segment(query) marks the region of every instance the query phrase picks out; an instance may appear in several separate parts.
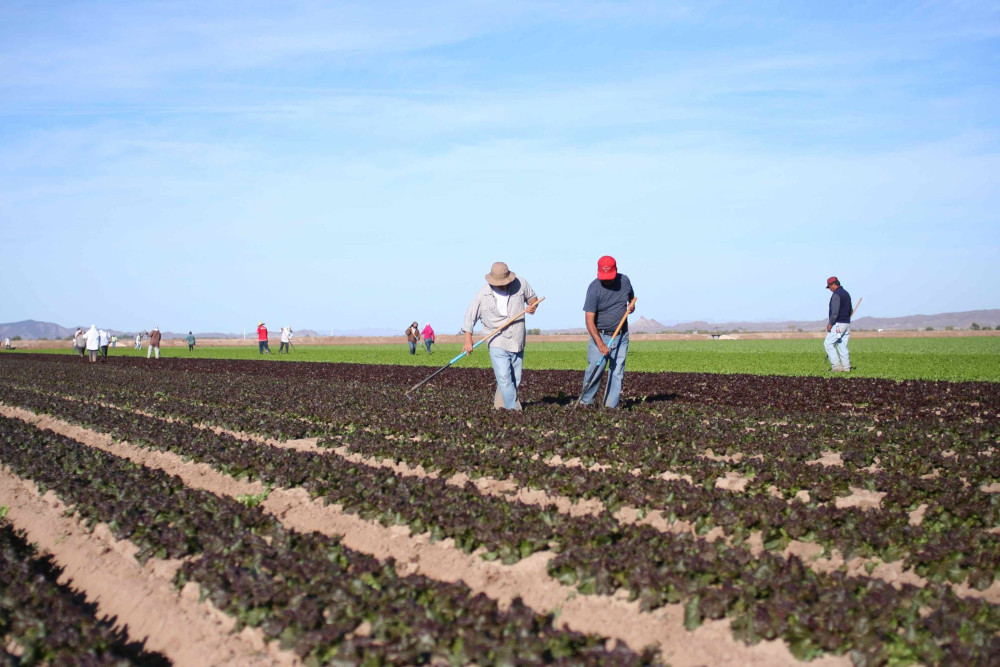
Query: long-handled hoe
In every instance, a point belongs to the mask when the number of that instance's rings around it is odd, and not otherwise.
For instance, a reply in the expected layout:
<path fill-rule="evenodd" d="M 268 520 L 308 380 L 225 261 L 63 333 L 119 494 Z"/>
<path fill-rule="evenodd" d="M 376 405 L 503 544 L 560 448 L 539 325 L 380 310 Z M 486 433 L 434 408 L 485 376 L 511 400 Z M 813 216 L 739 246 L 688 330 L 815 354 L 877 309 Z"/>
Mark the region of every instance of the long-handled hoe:
<path fill-rule="evenodd" d="M 445 365 L 437 370 L 429 376 L 409 389 L 405 394 L 407 398 L 412 398 L 411 393 L 451 366 L 462 358 L 468 354 L 464 351 L 452 359 Z M 524 310 L 510 318 L 488 335 L 474 344 L 473 349 L 484 343 L 488 342 L 508 326 L 520 318 L 524 316 L 528 309 L 526 307 Z M 533 305 L 536 305 L 545 300 L 545 296 L 536 301 Z"/>
<path fill-rule="evenodd" d="M 574 408 L 581 404 L 583 396 L 591 389 L 595 381 L 599 382 L 606 365 L 610 361 L 611 348 L 620 331 L 626 322 L 629 312 L 629 308 L 633 308 L 637 299 L 633 298 L 626 309 L 626 311 L 614 332 L 608 344 L 608 351 L 604 356 L 590 378 L 585 378 L 584 388 L 580 396 L 574 404 Z M 602 401 L 606 400 L 608 389 L 610 385 L 610 377 Z"/>

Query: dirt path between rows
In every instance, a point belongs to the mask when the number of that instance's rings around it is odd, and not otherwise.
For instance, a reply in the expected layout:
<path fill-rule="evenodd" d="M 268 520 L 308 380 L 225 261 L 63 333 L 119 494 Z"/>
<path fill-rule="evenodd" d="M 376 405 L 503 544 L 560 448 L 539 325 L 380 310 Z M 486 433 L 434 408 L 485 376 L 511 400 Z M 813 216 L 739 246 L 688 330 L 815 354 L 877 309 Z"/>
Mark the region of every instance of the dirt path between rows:
<path fill-rule="evenodd" d="M 816 543 L 791 540 L 781 552 L 784 557 L 796 556 L 818 574 L 841 570 L 849 576 L 878 579 L 899 587 L 905 584 L 924 587 L 929 583 L 911 568 L 905 568 L 902 561 L 885 562 L 876 557 L 855 557 L 847 561 L 835 548 L 828 558 L 822 556 L 823 548 Z M 316 437 L 282 441 L 263 435 L 219 426 L 187 422 L 171 417 L 134 409 L 135 413 L 167 422 L 179 421 L 193 427 L 286 449 L 312 453 L 333 453 L 350 462 L 370 467 L 388 469 L 401 476 L 438 478 L 437 471 L 428 471 L 419 465 L 412 467 L 405 462 L 369 457 L 348 451 L 347 447 L 321 448 Z M 474 480 L 459 472 L 445 481 L 458 487 L 469 481 L 483 495 L 542 507 L 552 507 L 561 513 L 573 516 L 597 515 L 605 509 L 600 500 L 574 500 L 568 497 L 551 495 L 542 490 L 520 487 L 515 480 L 500 480 L 486 476 Z M 619 509 L 614 515 L 623 525 L 646 524 L 663 533 L 695 533 L 694 525 L 686 521 L 669 522 L 658 509 L 641 514 L 637 508 L 625 506 Z M 882 494 L 852 487 L 852 495 L 835 499 L 835 506 L 839 508 L 856 507 L 862 510 L 880 505 Z M 956 595 L 1000 604 L 1000 580 L 996 580 L 987 589 L 980 591 L 964 583 L 950 585 Z M 734 478 L 719 478 L 720 487 L 738 494 L 743 491 L 742 476 L 731 472 Z M 761 531 L 756 531 L 747 538 L 746 545 L 754 555 L 764 552 L 764 541 Z M 823 456 L 806 464 L 843 465 L 837 452 L 828 452 Z M 563 460 L 558 456 L 543 462 L 549 466 L 582 467 L 578 459 Z M 700 538 L 710 541 L 726 539 L 723 529 L 716 527 Z M 910 513 L 910 524 L 919 524 L 926 506 Z M 668 472 L 661 475 L 662 479 L 680 479 L 692 483 L 689 477 Z M 258 484 L 236 493 L 257 494 L 265 488 Z M 124 409 L 112 403 L 100 402 L 104 406 L 119 410 Z M 80 401 L 76 396 L 61 395 L 65 400 Z M 200 464 L 206 471 L 215 472 L 208 464 Z M 715 458 L 709 449 L 705 456 Z M 772 489 L 780 498 L 780 491 Z"/>
<path fill-rule="evenodd" d="M 0 468 L 0 504 L 8 507 L 7 521 L 27 534 L 28 540 L 38 545 L 41 551 L 51 554 L 63 572 L 60 581 L 82 592 L 88 601 L 96 603 L 100 615 L 115 618 L 117 627 L 123 627 L 130 640 L 143 641 L 147 650 L 160 652 L 176 664 L 208 667 L 218 665 L 301 665 L 293 654 L 278 650 L 275 645 L 267 645 L 258 631 L 248 628 L 233 634 L 234 619 L 218 610 L 209 602 L 200 602 L 197 587 L 190 585 L 178 593 L 171 581 L 181 561 L 149 559 L 144 567 L 135 559 L 136 547 L 128 541 L 116 540 L 105 524 L 98 524 L 91 532 L 79 519 L 67 515 L 67 508 L 51 490 L 42 496 L 33 482 L 20 479 L 5 466 Z"/>
<path fill-rule="evenodd" d="M 816 543 L 791 540 L 781 553 L 785 557 L 796 556 L 817 573 L 828 573 L 842 569 L 848 576 L 878 579 L 899 587 L 905 584 L 924 587 L 930 583 L 911 568 L 905 568 L 902 561 L 886 562 L 874 557 L 855 557 L 846 561 L 840 552 L 834 549 L 829 557 L 822 557 L 823 548 Z M 514 480 L 499 480 L 485 475 L 473 480 L 463 473 L 456 473 L 445 482 L 458 486 L 470 482 L 481 494 L 540 507 L 550 507 L 570 516 L 595 516 L 606 508 L 600 500 L 576 500 L 563 496 L 551 495 L 542 490 L 522 487 Z M 401 476 L 438 478 L 438 472 L 392 460 L 369 457 L 348 451 L 347 447 L 323 448 L 318 446 L 318 437 L 283 441 L 261 435 L 209 425 L 189 424 L 194 427 L 287 449 L 313 453 L 333 453 L 350 462 L 370 467 L 388 469 Z M 645 524 L 665 533 L 695 533 L 694 525 L 686 521 L 669 522 L 660 510 L 651 510 L 641 515 L 638 508 L 624 506 L 614 513 L 615 518 L 625 525 Z M 837 498 L 834 505 L 839 508 L 855 507 L 862 511 L 870 507 L 878 507 L 884 494 L 853 488 L 851 496 Z M 987 589 L 980 591 L 964 583 L 950 585 L 957 596 L 984 600 L 993 604 L 1000 604 L 1000 580 L 995 580 Z M 764 551 L 763 534 L 756 530 L 746 540 L 747 547 L 756 555 Z M 721 527 L 716 527 L 700 538 L 710 541 L 726 538 Z M 566 461 L 549 459 L 546 465 L 575 467 L 579 465 L 574 458 Z M 918 524 L 923 511 L 918 509 L 911 514 L 910 524 Z M 733 484 L 727 490 L 737 494 L 742 491 L 741 485 Z M 664 472 L 664 479 L 680 479 L 684 477 Z M 155 414 L 142 412 L 145 416 L 173 421 Z"/>
<path fill-rule="evenodd" d="M 749 647 L 733 638 L 727 620 L 707 621 L 694 631 L 684 630 L 682 605 L 669 605 L 650 613 L 640 611 L 637 602 L 629 602 L 620 596 L 580 595 L 573 587 L 563 586 L 549 577 L 545 567 L 552 554 L 540 553 L 511 566 L 488 562 L 455 548 L 451 539 L 431 544 L 427 535 L 412 535 L 406 526 L 385 527 L 374 521 L 365 521 L 335 505 L 324 506 L 321 500 L 312 500 L 304 489 L 273 489 L 261 507 L 279 518 L 286 527 L 301 531 L 315 531 L 341 537 L 345 546 L 381 559 L 394 558 L 402 575 L 416 573 L 441 581 L 465 583 L 475 594 L 481 592 L 505 605 L 518 595 L 537 612 L 558 614 L 557 624 L 577 631 L 598 634 L 621 641 L 636 649 L 649 645 L 657 646 L 663 659 L 676 667 L 737 664 L 750 666 L 801 665 L 781 641 L 766 641 Z M 3 405 L 0 414 L 18 418 L 144 465 L 177 475 L 188 485 L 224 496 L 263 492 L 262 484 L 241 482 L 211 469 L 207 464 L 189 463 L 172 453 L 149 451 L 58 419 Z M 846 657 L 826 656 L 810 663 L 821 667 L 849 665 Z M 298 442 L 299 447 L 308 447 L 310 443 Z"/>

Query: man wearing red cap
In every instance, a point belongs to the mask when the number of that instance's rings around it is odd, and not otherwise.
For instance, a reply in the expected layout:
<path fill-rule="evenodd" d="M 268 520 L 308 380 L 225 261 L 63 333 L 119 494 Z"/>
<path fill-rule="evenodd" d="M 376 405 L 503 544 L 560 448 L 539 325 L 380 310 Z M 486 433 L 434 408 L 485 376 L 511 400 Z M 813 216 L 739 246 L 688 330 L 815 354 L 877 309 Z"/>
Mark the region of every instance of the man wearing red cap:
<path fill-rule="evenodd" d="M 832 293 L 829 305 L 828 323 L 826 328 L 827 334 L 824 345 L 833 372 L 849 372 L 851 367 L 848 346 L 852 308 L 852 302 L 850 294 L 841 286 L 839 279 L 835 276 L 830 276 L 827 281 L 827 287 Z"/>
<path fill-rule="evenodd" d="M 586 326 L 591 338 L 588 348 L 588 368 L 584 376 L 584 390 L 580 400 L 585 405 L 593 405 L 600 383 L 600 378 L 604 371 L 604 359 L 608 359 L 609 377 L 604 406 L 615 409 L 619 402 L 623 380 L 629 339 L 627 321 L 623 325 L 611 348 L 608 346 L 617 327 L 626 313 L 634 312 L 634 305 L 629 305 L 635 294 L 628 277 L 617 271 L 616 261 L 611 255 L 599 258 L 597 277 L 588 287 L 584 304 Z"/>

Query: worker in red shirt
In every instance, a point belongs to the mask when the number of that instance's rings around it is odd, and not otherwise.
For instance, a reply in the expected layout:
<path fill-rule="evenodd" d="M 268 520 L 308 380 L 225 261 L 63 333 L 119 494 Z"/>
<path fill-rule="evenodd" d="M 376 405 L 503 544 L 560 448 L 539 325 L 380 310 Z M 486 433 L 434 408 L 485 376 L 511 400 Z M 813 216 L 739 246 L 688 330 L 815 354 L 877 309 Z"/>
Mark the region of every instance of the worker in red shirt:
<path fill-rule="evenodd" d="M 265 351 L 271 355 L 268 343 L 268 331 L 263 321 L 259 321 L 257 329 L 259 349 L 259 354 L 264 354 Z"/>

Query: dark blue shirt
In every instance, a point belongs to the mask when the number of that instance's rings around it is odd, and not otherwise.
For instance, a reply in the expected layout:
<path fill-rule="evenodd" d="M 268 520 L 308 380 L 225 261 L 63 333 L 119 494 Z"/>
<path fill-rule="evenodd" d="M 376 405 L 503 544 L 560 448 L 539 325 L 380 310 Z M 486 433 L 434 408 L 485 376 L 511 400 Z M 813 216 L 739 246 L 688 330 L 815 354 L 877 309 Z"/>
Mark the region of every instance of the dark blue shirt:
<path fill-rule="evenodd" d="M 838 323 L 851 323 L 852 301 L 850 294 L 842 286 L 838 286 L 831 296 L 829 311 L 828 324 L 832 326 Z"/>
<path fill-rule="evenodd" d="M 634 293 L 629 278 L 622 273 L 618 273 L 615 279 L 610 281 L 593 280 L 588 287 L 583 309 L 586 312 L 595 312 L 595 323 L 598 330 L 605 331 L 614 331 L 625 314 L 629 302 L 634 297 Z M 627 321 L 622 328 L 623 332 L 628 330 Z"/>

